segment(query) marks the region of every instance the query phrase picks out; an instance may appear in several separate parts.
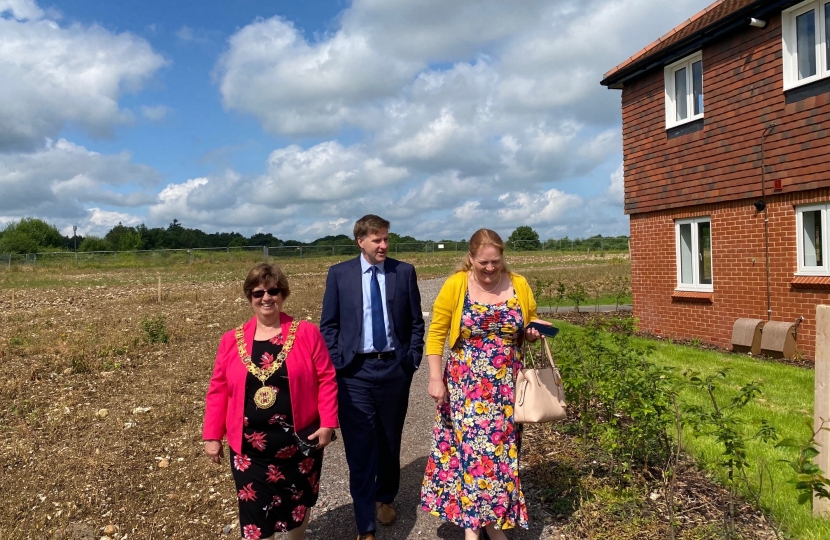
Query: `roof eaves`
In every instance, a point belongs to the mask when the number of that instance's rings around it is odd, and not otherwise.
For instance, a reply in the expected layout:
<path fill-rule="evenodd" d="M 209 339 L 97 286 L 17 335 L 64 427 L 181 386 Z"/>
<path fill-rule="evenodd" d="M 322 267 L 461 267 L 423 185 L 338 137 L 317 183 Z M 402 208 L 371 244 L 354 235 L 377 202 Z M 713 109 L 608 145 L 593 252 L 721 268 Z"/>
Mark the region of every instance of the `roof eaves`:
<path fill-rule="evenodd" d="M 676 34 L 681 30 L 692 24 L 695 21 L 727 0 L 718 0 L 695 14 L 688 19 L 681 23 L 665 34 L 642 49 L 637 53 L 610 70 L 603 75 L 603 79 L 608 79 L 616 72 L 621 70 L 638 59 L 646 56 L 649 52 L 663 43 L 669 38 Z"/>
<path fill-rule="evenodd" d="M 748 17 L 750 12 L 755 17 L 765 17 L 774 12 L 795 4 L 802 0 L 755 0 L 701 28 L 688 36 L 668 45 L 663 49 L 655 51 L 655 48 L 689 24 L 726 0 L 720 0 L 683 23 L 604 75 L 603 79 L 600 84 L 612 89 L 621 89 L 624 81 L 629 80 L 633 74 L 638 74 L 653 69 L 668 59 L 672 60 L 681 57 L 692 49 L 697 48 L 717 37 L 740 26 L 742 20 Z"/>

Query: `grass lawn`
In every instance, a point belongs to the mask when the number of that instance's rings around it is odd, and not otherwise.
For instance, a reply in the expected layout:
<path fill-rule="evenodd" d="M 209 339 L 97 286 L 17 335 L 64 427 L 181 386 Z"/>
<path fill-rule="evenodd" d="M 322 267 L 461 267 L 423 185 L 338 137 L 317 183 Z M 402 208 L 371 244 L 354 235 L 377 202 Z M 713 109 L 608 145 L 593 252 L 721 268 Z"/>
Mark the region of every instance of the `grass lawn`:
<path fill-rule="evenodd" d="M 812 432 L 806 423 L 812 423 L 813 408 L 814 374 L 812 370 L 752 359 L 747 356 L 709 351 L 663 342 L 640 339 L 641 343 L 653 344 L 655 351 L 651 357 L 656 364 L 677 369 L 679 373 L 689 369 L 705 376 L 729 369 L 729 376 L 721 385 L 719 401 L 728 403 L 741 386 L 749 382 L 759 382 L 763 394 L 742 411 L 746 434 L 755 435 L 764 418 L 776 428 L 780 437 L 805 441 Z M 769 511 L 789 537 L 806 540 L 818 540 L 830 538 L 830 521 L 813 519 L 810 506 L 797 504 L 797 491 L 788 481 L 795 475 L 789 465 L 779 460 L 795 458 L 796 454 L 793 450 L 777 449 L 768 444 L 753 441 L 747 446 L 749 462 L 753 464 L 749 476 L 757 481 L 758 463 L 763 462 L 769 467 L 773 480 L 772 490 L 767 478 L 761 501 L 765 510 Z M 725 474 L 718 465 L 722 448 L 710 437 L 695 437 L 688 428 L 683 441 L 684 449 L 717 478 L 725 479 Z M 681 393 L 681 403 L 709 406 L 708 397 L 699 390 L 688 388 Z M 564 332 L 580 331 L 577 327 L 561 321 L 554 321 Z"/>

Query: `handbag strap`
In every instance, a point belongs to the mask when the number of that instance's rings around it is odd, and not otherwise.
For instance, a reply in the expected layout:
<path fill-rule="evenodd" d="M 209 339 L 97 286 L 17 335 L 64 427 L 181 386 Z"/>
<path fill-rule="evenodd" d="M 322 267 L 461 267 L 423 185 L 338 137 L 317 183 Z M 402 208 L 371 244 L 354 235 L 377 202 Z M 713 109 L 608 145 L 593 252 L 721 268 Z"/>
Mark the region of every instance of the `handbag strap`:
<path fill-rule="evenodd" d="M 542 352 L 541 354 L 546 357 L 550 365 L 554 369 L 555 373 L 559 371 L 555 363 L 552 352 L 545 336 L 541 336 L 542 344 L 541 348 Z M 524 340 L 524 345 L 528 347 L 523 346 L 522 349 L 533 358 L 535 356 L 532 351 L 530 347 L 530 343 Z"/>
<path fill-rule="evenodd" d="M 551 366 L 554 370 L 558 371 L 558 369 L 553 358 L 553 355 L 551 351 L 546 337 L 542 335 L 542 343 L 543 355 L 546 356 Z"/>

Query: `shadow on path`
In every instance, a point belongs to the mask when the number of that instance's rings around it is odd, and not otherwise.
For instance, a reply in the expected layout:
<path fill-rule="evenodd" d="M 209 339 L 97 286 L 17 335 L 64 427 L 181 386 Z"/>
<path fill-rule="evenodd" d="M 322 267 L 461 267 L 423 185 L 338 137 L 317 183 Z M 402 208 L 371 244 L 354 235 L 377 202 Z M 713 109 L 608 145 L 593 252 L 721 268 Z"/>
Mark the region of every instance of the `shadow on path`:
<path fill-rule="evenodd" d="M 420 508 L 420 494 L 421 484 L 427 461 L 427 457 L 419 457 L 401 469 L 401 484 L 399 493 L 394 505 L 397 513 L 397 518 L 394 524 L 386 527 L 378 524 L 376 534 L 378 540 L 385 539 L 406 539 L 412 537 L 412 533 L 420 514 L 425 514 Z M 306 537 L 310 540 L 342 540 L 356 538 L 357 532 L 352 504 L 345 504 L 323 514 L 317 514 L 312 518 L 312 522 Z M 431 538 L 431 534 L 421 535 L 421 538 Z M 331 536 L 330 531 L 338 531 L 336 536 Z"/>

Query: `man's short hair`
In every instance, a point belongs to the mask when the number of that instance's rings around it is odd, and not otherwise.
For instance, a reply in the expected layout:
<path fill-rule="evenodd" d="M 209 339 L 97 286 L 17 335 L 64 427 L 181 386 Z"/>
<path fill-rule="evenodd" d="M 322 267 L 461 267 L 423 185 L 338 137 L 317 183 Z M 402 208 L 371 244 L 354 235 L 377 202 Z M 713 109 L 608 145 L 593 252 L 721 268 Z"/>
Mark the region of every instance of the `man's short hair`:
<path fill-rule="evenodd" d="M 367 236 L 367 235 L 376 233 L 382 229 L 390 229 L 390 222 L 374 214 L 368 214 L 359 219 L 354 226 L 354 236 L 356 240 Z"/>

